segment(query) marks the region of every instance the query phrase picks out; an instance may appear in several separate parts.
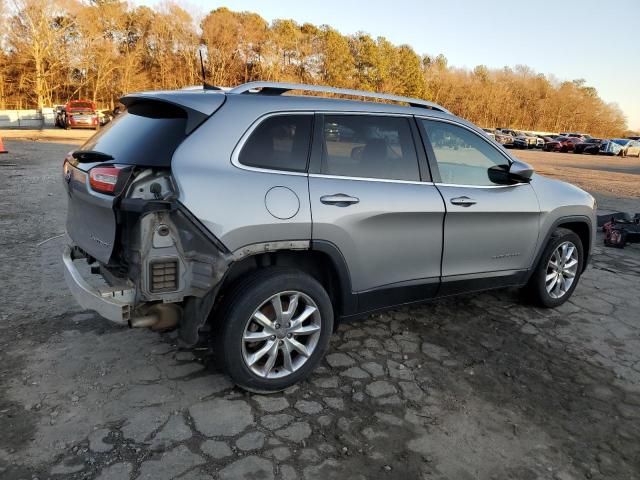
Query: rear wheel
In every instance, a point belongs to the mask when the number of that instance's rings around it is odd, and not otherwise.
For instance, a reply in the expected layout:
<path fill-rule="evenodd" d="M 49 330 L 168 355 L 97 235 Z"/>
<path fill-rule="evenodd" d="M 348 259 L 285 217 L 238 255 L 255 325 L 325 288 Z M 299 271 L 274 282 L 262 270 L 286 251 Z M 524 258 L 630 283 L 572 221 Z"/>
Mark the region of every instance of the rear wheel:
<path fill-rule="evenodd" d="M 217 355 L 231 379 L 240 387 L 253 392 L 266 393 L 280 391 L 307 377 L 323 357 L 328 347 L 333 327 L 333 308 L 327 292 L 314 278 L 300 271 L 281 268 L 268 268 L 249 277 L 237 284 L 230 293 L 217 319 L 220 327 L 214 340 Z"/>
<path fill-rule="evenodd" d="M 544 307 L 555 307 L 560 305 L 570 298 L 578 283 L 584 260 L 583 244 L 577 234 L 570 230 L 559 227 L 553 234 L 541 257 L 538 265 L 525 289 L 526 292 L 534 303 Z"/>

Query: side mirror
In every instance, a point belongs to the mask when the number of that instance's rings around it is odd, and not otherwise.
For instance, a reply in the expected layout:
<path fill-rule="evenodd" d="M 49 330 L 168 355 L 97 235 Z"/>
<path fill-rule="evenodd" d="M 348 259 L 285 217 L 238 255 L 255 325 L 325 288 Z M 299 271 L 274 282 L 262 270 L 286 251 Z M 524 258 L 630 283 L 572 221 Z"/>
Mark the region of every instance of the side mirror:
<path fill-rule="evenodd" d="M 534 170 L 532 166 L 524 162 L 515 159 L 509 168 L 509 176 L 514 180 L 520 182 L 529 182 L 533 176 Z"/>
<path fill-rule="evenodd" d="M 511 165 L 497 165 L 488 169 L 488 175 L 490 180 L 496 184 L 505 185 L 511 185 L 519 183 L 526 183 L 530 181 L 534 171 L 531 166 L 523 162 L 515 160 Z"/>

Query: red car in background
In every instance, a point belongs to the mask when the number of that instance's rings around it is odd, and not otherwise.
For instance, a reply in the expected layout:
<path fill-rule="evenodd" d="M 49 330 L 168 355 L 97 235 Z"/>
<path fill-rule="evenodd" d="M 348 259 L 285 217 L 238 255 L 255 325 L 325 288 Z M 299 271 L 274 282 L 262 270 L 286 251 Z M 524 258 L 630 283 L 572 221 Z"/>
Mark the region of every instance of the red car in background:
<path fill-rule="evenodd" d="M 66 129 L 75 128 L 92 128 L 97 130 L 99 127 L 99 117 L 95 103 L 89 100 L 70 100 L 65 106 L 65 111 L 64 126 Z"/>
<path fill-rule="evenodd" d="M 574 151 L 575 145 L 579 143 L 583 142 L 583 138 L 569 137 L 558 137 L 553 140 L 545 143 L 543 150 L 551 152 L 565 152 Z"/>

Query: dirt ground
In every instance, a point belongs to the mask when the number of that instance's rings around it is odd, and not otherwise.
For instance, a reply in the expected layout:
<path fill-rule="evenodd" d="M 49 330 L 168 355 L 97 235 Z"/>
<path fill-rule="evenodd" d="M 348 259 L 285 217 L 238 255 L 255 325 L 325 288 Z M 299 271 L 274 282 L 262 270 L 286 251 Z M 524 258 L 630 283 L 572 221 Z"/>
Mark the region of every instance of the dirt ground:
<path fill-rule="evenodd" d="M 60 258 L 66 206 L 61 177 L 61 159 L 74 145 L 5 139 L 9 154 L 0 156 L 0 292 L 0 479 L 255 479 L 466 479 L 517 480 L 640 479 L 640 246 L 605 250 L 599 237 L 594 258 L 570 301 L 554 311 L 531 308 L 512 290 L 475 294 L 371 316 L 363 322 L 344 324 L 332 338 L 330 354 L 310 380 L 274 396 L 251 395 L 234 388 L 204 352 L 180 351 L 173 335 L 121 328 L 79 309 L 64 285 Z M 515 153 L 546 174 L 570 180 L 592 192 L 607 209 L 640 211 L 639 159 L 611 159 L 527 151 Z M 607 180 L 615 177 L 621 184 L 619 192 Z"/>

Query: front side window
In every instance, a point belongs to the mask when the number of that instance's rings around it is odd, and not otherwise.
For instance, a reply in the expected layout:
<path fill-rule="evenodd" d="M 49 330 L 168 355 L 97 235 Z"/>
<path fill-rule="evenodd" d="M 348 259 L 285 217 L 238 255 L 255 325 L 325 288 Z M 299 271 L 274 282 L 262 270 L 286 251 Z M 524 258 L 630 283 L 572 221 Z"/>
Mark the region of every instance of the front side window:
<path fill-rule="evenodd" d="M 238 159 L 241 164 L 249 166 L 267 169 L 300 172 L 306 171 L 307 166 L 311 135 L 312 115 L 294 115 L 275 115 L 264 120 L 252 133 L 240 152 Z"/>
<path fill-rule="evenodd" d="M 323 120 L 323 149 L 321 173 L 330 175 L 380 179 L 419 181 L 420 177 L 417 157 L 409 120 L 403 117 L 364 115 L 324 115 Z"/>
<path fill-rule="evenodd" d="M 429 120 L 421 120 L 433 149 L 440 174 L 442 183 L 461 185 L 486 186 L 503 184 L 504 174 L 508 169 L 510 163 L 499 151 L 478 135 L 467 129 L 448 123 Z"/>

